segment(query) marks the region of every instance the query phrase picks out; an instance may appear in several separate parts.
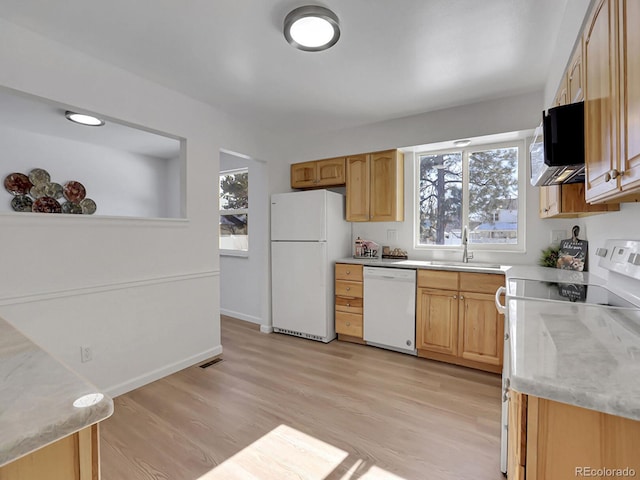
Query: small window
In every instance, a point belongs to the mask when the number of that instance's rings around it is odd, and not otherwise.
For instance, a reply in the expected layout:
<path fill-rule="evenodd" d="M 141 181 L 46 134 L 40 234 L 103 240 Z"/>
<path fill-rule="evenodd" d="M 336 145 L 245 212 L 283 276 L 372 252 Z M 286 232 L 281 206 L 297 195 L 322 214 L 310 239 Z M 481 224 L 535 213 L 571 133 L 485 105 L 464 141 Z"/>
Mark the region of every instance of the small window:
<path fill-rule="evenodd" d="M 524 249 L 524 209 L 518 189 L 523 189 L 526 181 L 523 162 L 519 161 L 524 147 L 523 142 L 509 144 L 489 145 L 460 150 L 417 153 L 416 226 L 416 248 L 436 246 L 461 246 L 464 226 L 469 226 L 469 243 L 481 248 L 497 250 Z"/>
<path fill-rule="evenodd" d="M 219 248 L 230 254 L 248 252 L 248 168 L 221 172 L 219 180 L 219 211 L 220 215 L 219 226 Z"/>

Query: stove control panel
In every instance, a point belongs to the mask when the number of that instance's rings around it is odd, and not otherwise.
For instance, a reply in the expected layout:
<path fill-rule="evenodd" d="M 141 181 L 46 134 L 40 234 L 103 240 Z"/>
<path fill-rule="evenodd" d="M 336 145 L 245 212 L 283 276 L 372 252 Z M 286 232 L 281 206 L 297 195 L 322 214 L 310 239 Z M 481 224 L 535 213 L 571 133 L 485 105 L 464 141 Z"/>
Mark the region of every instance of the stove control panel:
<path fill-rule="evenodd" d="M 640 241 L 634 240 L 607 240 L 605 246 L 597 249 L 596 254 L 600 257 L 599 262 L 599 266 L 608 270 L 633 278 L 640 279 Z"/>

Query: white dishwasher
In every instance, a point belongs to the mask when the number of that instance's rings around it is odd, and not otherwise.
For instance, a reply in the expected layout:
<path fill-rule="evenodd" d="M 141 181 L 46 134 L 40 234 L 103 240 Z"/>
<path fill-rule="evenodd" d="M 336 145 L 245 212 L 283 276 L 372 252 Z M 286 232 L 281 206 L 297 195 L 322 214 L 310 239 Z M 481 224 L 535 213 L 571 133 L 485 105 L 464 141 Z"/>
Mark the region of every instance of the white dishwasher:
<path fill-rule="evenodd" d="M 363 338 L 369 344 L 396 351 L 416 355 L 415 336 L 416 271 L 407 269 L 376 267 L 364 267 L 364 295 Z"/>

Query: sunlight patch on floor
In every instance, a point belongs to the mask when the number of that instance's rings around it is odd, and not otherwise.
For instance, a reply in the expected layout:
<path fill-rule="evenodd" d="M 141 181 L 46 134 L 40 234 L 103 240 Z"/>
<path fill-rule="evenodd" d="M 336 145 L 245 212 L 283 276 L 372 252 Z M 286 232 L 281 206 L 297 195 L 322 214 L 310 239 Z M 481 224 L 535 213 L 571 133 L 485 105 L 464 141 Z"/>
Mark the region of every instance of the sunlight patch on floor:
<path fill-rule="evenodd" d="M 280 425 L 199 478 L 198 480 L 286 480 L 290 479 L 321 480 L 327 479 L 336 480 L 360 479 L 365 480 L 405 480 L 373 465 L 369 465 L 361 459 L 351 459 L 348 453 L 325 442 L 285 425 Z"/>

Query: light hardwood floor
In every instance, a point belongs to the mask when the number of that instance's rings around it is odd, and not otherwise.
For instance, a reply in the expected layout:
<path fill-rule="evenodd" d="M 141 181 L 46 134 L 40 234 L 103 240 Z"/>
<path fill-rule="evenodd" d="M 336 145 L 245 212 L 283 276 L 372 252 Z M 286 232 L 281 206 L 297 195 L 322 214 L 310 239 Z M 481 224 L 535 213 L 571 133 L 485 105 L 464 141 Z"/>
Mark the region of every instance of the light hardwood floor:
<path fill-rule="evenodd" d="M 204 369 L 194 366 L 116 398 L 114 415 L 101 424 L 102 480 L 168 479 L 172 480 L 285 479 L 333 480 L 352 479 L 503 480 L 499 467 L 500 403 L 500 377 L 376 348 L 336 341 L 325 344 L 278 334 L 261 334 L 256 325 L 222 316 L 223 361 Z"/>

